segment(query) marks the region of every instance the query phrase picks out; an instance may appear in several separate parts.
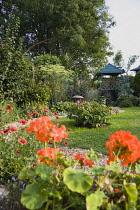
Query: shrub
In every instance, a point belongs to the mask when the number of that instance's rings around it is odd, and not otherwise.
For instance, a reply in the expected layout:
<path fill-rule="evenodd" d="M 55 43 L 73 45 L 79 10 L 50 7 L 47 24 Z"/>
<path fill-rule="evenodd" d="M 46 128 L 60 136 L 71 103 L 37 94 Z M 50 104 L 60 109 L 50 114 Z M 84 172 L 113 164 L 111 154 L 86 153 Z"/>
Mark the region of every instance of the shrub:
<path fill-rule="evenodd" d="M 131 98 L 127 97 L 126 97 L 122 99 L 121 99 L 119 103 L 119 107 L 132 107 L 133 106 Z"/>
<path fill-rule="evenodd" d="M 44 102 L 46 104 L 47 102 L 50 98 L 50 94 L 49 87 L 45 85 L 41 86 L 33 85 L 29 85 L 31 86 L 27 89 L 25 89 L 25 91 L 20 95 L 20 99 L 18 99 L 17 102 L 15 98 L 15 102 L 19 105 L 17 106 L 21 106 L 23 104 L 31 104 L 31 102 Z"/>
<path fill-rule="evenodd" d="M 123 96 L 119 98 L 114 105 L 117 106 L 122 107 L 126 107 L 139 106 L 140 104 L 140 97 L 133 96 L 131 97 L 127 97 Z"/>
<path fill-rule="evenodd" d="M 95 102 L 84 102 L 80 104 L 75 104 L 70 107 L 69 106 L 68 116 L 70 119 L 74 119 L 75 120 L 77 125 L 88 127 L 98 127 L 105 123 L 107 123 L 109 119 L 110 108 L 103 104 L 100 104 L 94 101 Z"/>
<path fill-rule="evenodd" d="M 138 74 L 135 75 L 133 86 L 136 96 L 139 96 L 140 94 L 140 71 L 136 73 Z"/>
<path fill-rule="evenodd" d="M 59 102 L 56 104 L 52 106 L 51 111 L 54 112 L 68 112 L 68 110 L 69 110 L 71 106 L 75 105 L 75 103 L 74 102 L 70 102 L 64 101 L 66 102 Z"/>
<path fill-rule="evenodd" d="M 91 89 L 87 91 L 86 90 L 85 96 L 85 100 L 90 102 L 91 101 L 97 100 L 95 101 L 97 101 L 99 97 L 99 91 L 96 89 Z"/>

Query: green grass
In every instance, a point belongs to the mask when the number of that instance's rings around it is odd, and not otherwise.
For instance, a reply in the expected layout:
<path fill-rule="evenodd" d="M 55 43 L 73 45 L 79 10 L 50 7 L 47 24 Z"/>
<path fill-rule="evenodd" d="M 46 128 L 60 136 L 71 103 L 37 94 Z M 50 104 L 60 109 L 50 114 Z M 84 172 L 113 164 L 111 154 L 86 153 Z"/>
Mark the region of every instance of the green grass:
<path fill-rule="evenodd" d="M 134 135 L 138 137 L 139 140 L 140 138 L 140 107 L 131 107 L 129 108 L 124 108 L 122 109 L 126 111 L 125 112 L 117 114 L 112 114 L 109 122 L 110 124 L 109 126 L 101 128 L 92 128 L 92 129 L 76 127 L 74 124 L 74 120 L 71 120 L 66 118 L 62 118 L 59 120 L 62 124 L 66 125 L 67 129 L 72 129 L 72 131 L 68 131 L 69 139 L 68 138 L 69 145 L 70 147 L 77 148 L 89 149 L 91 148 L 96 151 L 102 153 L 107 154 L 107 148 L 105 148 L 105 144 L 108 140 L 109 136 L 115 132 L 120 130 L 129 131 Z"/>

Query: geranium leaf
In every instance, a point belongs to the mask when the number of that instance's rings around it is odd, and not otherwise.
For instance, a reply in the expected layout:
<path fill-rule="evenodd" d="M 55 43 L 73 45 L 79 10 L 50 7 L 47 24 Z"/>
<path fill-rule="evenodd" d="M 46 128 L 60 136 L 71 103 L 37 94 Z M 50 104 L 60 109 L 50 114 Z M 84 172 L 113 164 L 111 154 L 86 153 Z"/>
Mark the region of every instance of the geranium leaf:
<path fill-rule="evenodd" d="M 42 192 L 40 189 L 40 184 L 36 183 L 35 183 L 28 185 L 24 191 L 23 192 L 21 198 L 21 203 L 27 208 L 32 210 L 40 208 L 43 204 L 43 203 L 47 201 L 47 194 L 46 192 Z"/>
<path fill-rule="evenodd" d="M 71 191 L 76 191 L 74 192 L 82 193 L 87 191 L 91 188 L 93 181 L 92 177 L 91 177 L 86 173 L 81 170 L 70 168 L 66 168 L 68 169 L 65 169 L 63 174 L 64 176 L 64 182 Z"/>
<path fill-rule="evenodd" d="M 92 193 L 86 197 L 86 204 L 87 210 L 98 210 L 99 208 L 103 203 L 106 199 L 106 197 L 104 193 L 100 191 L 96 191 L 95 193 Z"/>
<path fill-rule="evenodd" d="M 138 192 L 136 186 L 136 184 L 134 183 L 128 183 L 124 185 L 126 191 L 129 197 L 130 201 L 135 202 L 137 201 L 138 196 Z"/>
<path fill-rule="evenodd" d="M 122 173 L 122 167 L 121 167 L 114 162 L 112 161 L 109 163 L 111 164 L 105 167 L 106 169 L 107 170 L 112 171 L 116 173 Z"/>
<path fill-rule="evenodd" d="M 43 179 L 49 179 L 52 171 L 53 170 L 49 167 L 45 165 L 47 164 L 42 164 L 44 163 L 40 164 L 36 170 L 36 174 L 38 175 Z"/>
<path fill-rule="evenodd" d="M 135 170 L 137 174 L 140 174 L 140 164 L 137 164 L 136 162 L 135 168 L 136 166 Z"/>
<path fill-rule="evenodd" d="M 94 167 L 96 168 L 91 168 L 90 171 L 93 175 L 97 176 L 103 174 L 103 173 L 105 169 L 106 168 L 99 166 Z"/>
<path fill-rule="evenodd" d="M 20 172 L 18 178 L 22 180 L 25 179 L 31 179 L 35 177 L 36 175 L 36 171 L 35 173 L 36 168 L 34 167 L 24 167 Z"/>

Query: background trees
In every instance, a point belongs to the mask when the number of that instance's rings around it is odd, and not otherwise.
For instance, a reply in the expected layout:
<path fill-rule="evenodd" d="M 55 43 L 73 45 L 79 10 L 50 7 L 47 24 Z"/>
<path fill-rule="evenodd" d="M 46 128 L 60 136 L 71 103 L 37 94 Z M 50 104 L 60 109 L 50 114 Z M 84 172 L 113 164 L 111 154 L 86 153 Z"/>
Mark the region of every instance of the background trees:
<path fill-rule="evenodd" d="M 87 72 L 88 67 L 94 65 L 94 67 L 100 66 L 104 65 L 106 61 L 106 57 L 110 52 L 110 46 L 108 38 L 108 30 L 114 23 L 111 16 L 108 13 L 104 0 L 66 0 L 60 0 L 58 3 L 58 0 L 33 0 L 29 2 L 28 0 L 2 0 L 2 15 L 3 19 L 1 19 L 3 23 L 9 18 L 10 14 L 14 12 L 15 15 L 20 18 L 20 24 L 19 35 L 24 38 L 24 44 L 25 52 L 30 46 L 34 45 L 35 47 L 31 49 L 30 54 L 35 55 L 45 53 L 50 53 L 56 56 L 60 56 L 63 65 L 66 65 L 75 70 L 79 74 Z M 41 44 L 35 44 L 41 42 Z"/>

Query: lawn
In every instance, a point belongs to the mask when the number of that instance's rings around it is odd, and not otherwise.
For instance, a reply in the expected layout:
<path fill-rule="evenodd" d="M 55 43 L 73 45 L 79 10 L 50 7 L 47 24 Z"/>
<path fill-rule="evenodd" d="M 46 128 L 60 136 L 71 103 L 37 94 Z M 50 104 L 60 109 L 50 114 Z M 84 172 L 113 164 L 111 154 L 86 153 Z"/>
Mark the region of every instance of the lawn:
<path fill-rule="evenodd" d="M 71 129 L 68 134 L 69 134 L 69 140 L 68 138 L 69 145 L 70 147 L 77 148 L 89 149 L 91 148 L 96 151 L 106 154 L 107 153 L 107 149 L 105 147 L 105 142 L 108 141 L 108 137 L 116 131 L 122 130 L 127 131 L 131 131 L 132 135 L 136 135 L 140 140 L 140 107 L 133 107 L 129 108 L 124 108 L 122 109 L 126 111 L 125 112 L 116 114 L 112 114 L 109 122 L 109 126 L 100 128 L 94 128 L 90 129 L 86 128 L 80 128 L 75 126 L 74 124 L 74 120 L 66 119 L 68 118 L 63 118 L 59 119 L 60 123 L 66 125 L 67 129 Z"/>

